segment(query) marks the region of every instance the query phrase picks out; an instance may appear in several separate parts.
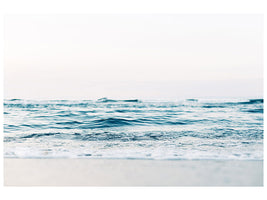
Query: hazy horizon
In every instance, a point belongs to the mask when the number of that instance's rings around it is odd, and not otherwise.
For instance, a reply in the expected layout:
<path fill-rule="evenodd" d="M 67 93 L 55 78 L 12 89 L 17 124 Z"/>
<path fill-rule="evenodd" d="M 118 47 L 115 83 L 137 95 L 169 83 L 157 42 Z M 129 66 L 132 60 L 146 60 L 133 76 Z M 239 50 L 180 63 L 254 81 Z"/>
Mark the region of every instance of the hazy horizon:
<path fill-rule="evenodd" d="M 5 57 L 4 80 L 4 99 L 16 98 L 23 99 L 95 99 L 103 97 L 118 99 L 166 99 L 189 98 L 217 98 L 234 97 L 263 98 L 263 15 L 170 15 L 152 14 L 149 15 L 10 15 L 5 17 Z"/>

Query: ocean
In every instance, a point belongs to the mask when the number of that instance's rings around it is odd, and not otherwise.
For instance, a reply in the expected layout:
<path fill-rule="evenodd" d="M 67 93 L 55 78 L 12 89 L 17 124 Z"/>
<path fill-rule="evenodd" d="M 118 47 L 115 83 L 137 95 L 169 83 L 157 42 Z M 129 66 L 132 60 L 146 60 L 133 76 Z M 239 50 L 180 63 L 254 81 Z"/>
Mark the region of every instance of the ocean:
<path fill-rule="evenodd" d="M 96 100 L 36 100 L 8 99 L 4 100 L 4 158 L 94 158 L 127 159 L 156 159 L 179 160 L 202 160 L 206 159 L 217 160 L 263 160 L 263 99 L 182 99 L 174 101 L 152 101 L 135 99 L 123 100 L 117 100 L 103 98 Z"/>

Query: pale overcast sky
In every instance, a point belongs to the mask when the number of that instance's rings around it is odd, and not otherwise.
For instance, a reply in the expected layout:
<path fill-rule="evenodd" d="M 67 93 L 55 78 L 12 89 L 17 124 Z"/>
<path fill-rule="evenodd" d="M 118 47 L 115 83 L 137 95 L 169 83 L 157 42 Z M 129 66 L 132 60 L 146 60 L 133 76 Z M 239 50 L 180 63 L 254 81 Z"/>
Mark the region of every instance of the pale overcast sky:
<path fill-rule="evenodd" d="M 47 16 L 11 15 L 5 17 L 5 51 L 4 94 L 5 98 L 48 99 L 94 99 L 102 97 L 118 98 L 165 99 L 211 97 L 263 97 L 263 16 L 259 15 L 53 15 Z"/>

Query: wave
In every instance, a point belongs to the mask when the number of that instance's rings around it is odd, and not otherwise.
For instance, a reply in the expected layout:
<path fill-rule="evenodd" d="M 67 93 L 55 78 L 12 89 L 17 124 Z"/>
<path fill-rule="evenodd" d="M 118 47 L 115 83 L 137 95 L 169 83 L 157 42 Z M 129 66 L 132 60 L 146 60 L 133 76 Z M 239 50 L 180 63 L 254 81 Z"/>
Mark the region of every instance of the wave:
<path fill-rule="evenodd" d="M 52 136 L 60 134 L 61 133 L 34 133 L 32 134 L 20 137 L 21 138 L 37 138 L 47 136 Z"/>
<path fill-rule="evenodd" d="M 130 126 L 134 127 L 139 126 L 159 126 L 163 125 L 176 126 L 180 126 L 193 124 L 202 123 L 209 121 L 212 123 L 217 123 L 217 121 L 214 122 L 207 119 L 194 120 L 190 119 L 178 119 L 174 120 L 172 119 L 168 119 L 168 117 L 164 117 L 142 118 L 132 119 L 122 118 L 118 118 L 112 117 L 110 118 L 106 118 L 98 119 L 87 121 L 82 122 L 78 121 L 74 121 L 58 122 L 53 125 L 50 126 L 50 128 L 57 129 L 80 129 L 84 130 L 88 129 L 104 129 L 114 127 L 121 127 L 126 126 L 130 127 Z"/>
<path fill-rule="evenodd" d="M 135 118 L 127 116 L 128 117 L 110 117 L 106 118 L 98 116 L 89 116 L 73 115 L 68 114 L 64 115 L 44 116 L 36 116 L 36 119 L 40 119 L 44 122 L 40 123 L 27 123 L 17 124 L 16 126 L 9 124 L 5 124 L 5 131 L 19 130 L 39 129 L 46 129 L 65 130 L 63 129 L 70 130 L 79 129 L 83 130 L 96 129 L 104 129 L 114 127 L 121 127 L 126 126 L 130 127 L 145 126 L 171 126 L 175 127 L 188 125 L 199 124 L 203 125 L 204 124 L 208 125 L 212 124 L 223 123 L 228 123 L 229 121 L 225 119 L 215 119 L 203 118 L 197 119 L 191 118 L 174 118 L 172 114 L 168 114 L 155 116 L 149 116 L 135 117 Z M 137 115 L 141 115 L 138 112 Z"/>
<path fill-rule="evenodd" d="M 101 108 L 106 107 L 110 108 L 114 107 L 118 108 L 119 112 L 126 112 L 121 110 L 121 108 L 137 108 L 141 109 L 146 108 L 144 109 L 151 108 L 165 108 L 171 109 L 185 107 L 191 107 L 214 108 L 223 108 L 231 106 L 246 105 L 261 104 L 265 101 L 262 99 L 250 99 L 246 101 L 232 102 L 201 102 L 197 99 L 188 99 L 185 101 L 192 102 L 196 102 L 189 105 L 185 103 L 181 102 L 143 102 L 139 99 L 135 99 L 117 100 L 105 98 L 101 98 L 96 101 L 88 100 L 53 100 L 43 101 L 23 100 L 17 99 L 5 100 L 4 105 L 5 108 L 18 108 L 33 109 L 44 108 L 57 110 L 62 108 L 59 107 L 95 108 Z M 36 109 L 31 111 L 37 111 Z M 97 104 L 102 103 L 104 104 Z"/>
<path fill-rule="evenodd" d="M 120 101 L 127 102 L 142 102 L 140 100 L 136 99 L 131 99 L 129 100 L 122 100 Z"/>
<path fill-rule="evenodd" d="M 250 110 L 246 110 L 243 112 L 256 113 L 263 113 L 264 111 L 264 109 L 252 109 Z"/>
<path fill-rule="evenodd" d="M 136 99 L 121 100 L 117 100 L 109 99 L 105 97 L 103 98 L 101 98 L 97 100 L 97 102 L 102 103 L 118 102 L 142 102 L 140 100 Z"/>
<path fill-rule="evenodd" d="M 55 136 L 59 139 L 70 140 L 95 141 L 108 141 L 106 142 L 117 141 L 125 142 L 134 141 L 150 141 L 156 140 L 167 141 L 180 139 L 184 138 L 207 139 L 222 139 L 226 138 L 236 140 L 242 138 L 242 142 L 248 143 L 252 143 L 259 139 L 263 139 L 263 130 L 249 130 L 223 129 L 216 129 L 211 129 L 206 132 L 202 132 L 186 130 L 180 131 L 168 131 L 170 132 L 163 131 L 146 131 L 142 132 L 112 131 L 108 131 L 98 130 L 94 131 L 69 133 L 59 132 L 30 133 L 26 135 L 14 137 L 4 137 L 4 142 L 11 142 L 18 141 L 21 139 L 28 139 L 52 137 Z M 221 144 L 219 141 L 217 145 Z M 214 145 L 213 143 L 209 145 Z"/>
<path fill-rule="evenodd" d="M 93 105 L 95 104 L 89 103 L 70 103 L 66 104 L 60 103 L 42 103 L 44 104 L 36 103 L 4 103 L 5 108 L 6 107 L 23 108 L 54 108 L 58 106 L 69 107 L 87 107 Z"/>
<path fill-rule="evenodd" d="M 222 102 L 208 103 L 204 103 L 203 108 L 225 108 L 231 106 L 244 105 L 257 104 L 261 104 L 263 103 L 263 99 L 251 99 L 247 101 L 231 102 Z"/>
<path fill-rule="evenodd" d="M 201 107 L 205 108 L 224 108 L 227 106 L 221 105 L 205 105 Z"/>
<path fill-rule="evenodd" d="M 134 113 L 139 113 L 143 112 L 143 111 L 139 109 L 140 110 L 134 109 L 129 110 L 131 109 L 116 109 L 118 110 L 114 110 L 114 112 L 123 113 L 133 112 Z"/>
<path fill-rule="evenodd" d="M 101 98 L 97 100 L 97 102 L 104 103 L 112 102 L 116 102 L 118 101 L 106 98 Z"/>
<path fill-rule="evenodd" d="M 264 99 L 250 99 L 249 102 L 252 103 L 263 103 L 264 101 Z"/>
<path fill-rule="evenodd" d="M 97 127 L 114 127 L 130 125 L 134 125 L 138 123 L 139 124 L 140 124 L 145 122 L 142 120 L 127 119 L 119 118 L 106 118 L 104 119 L 98 119 L 93 121 L 94 126 Z"/>
<path fill-rule="evenodd" d="M 194 156 L 200 159 L 212 154 L 217 159 L 234 156 L 237 151 L 241 159 L 252 158 L 262 158 L 263 146 L 263 99 L 222 99 L 194 99 L 171 101 L 141 101 L 137 99 L 116 100 L 103 98 L 98 100 L 24 100 L 14 99 L 4 101 L 4 134 L 5 156 L 24 158 L 38 155 L 42 158 L 49 156 L 53 158 L 58 156 L 79 158 L 85 156 L 95 157 L 99 155 L 125 158 L 134 155 L 146 158 L 146 154 L 150 154 L 152 158 L 166 158 L 170 155 L 176 154 L 178 158 L 185 158 L 189 159 L 198 152 L 200 156 Z"/>
<path fill-rule="evenodd" d="M 84 124 L 82 122 L 76 121 L 68 121 L 66 122 L 58 122 L 55 124 L 60 125 L 71 125 L 80 124 Z"/>
<path fill-rule="evenodd" d="M 198 99 L 186 99 L 186 101 L 193 102 L 198 102 Z"/>
<path fill-rule="evenodd" d="M 236 104 L 255 104 L 264 103 L 264 100 L 262 99 L 249 99 L 249 101 L 243 102 L 239 102 Z"/>
<path fill-rule="evenodd" d="M 22 99 L 11 99 L 8 101 L 17 101 Z"/>

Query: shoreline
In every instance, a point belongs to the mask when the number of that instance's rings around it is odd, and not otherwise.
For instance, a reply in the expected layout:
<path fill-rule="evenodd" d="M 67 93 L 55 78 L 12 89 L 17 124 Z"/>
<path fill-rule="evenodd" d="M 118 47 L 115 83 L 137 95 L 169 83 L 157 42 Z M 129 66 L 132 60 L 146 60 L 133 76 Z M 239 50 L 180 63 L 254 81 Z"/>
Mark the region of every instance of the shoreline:
<path fill-rule="evenodd" d="M 160 160 L 118 159 L 60 159 L 56 158 L 52 159 L 48 158 L 42 159 L 4 158 L 4 185 L 7 186 L 263 186 L 263 160 Z"/>

